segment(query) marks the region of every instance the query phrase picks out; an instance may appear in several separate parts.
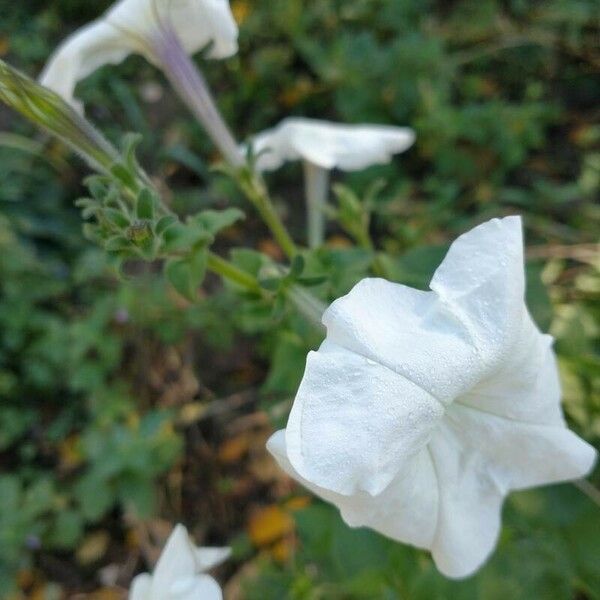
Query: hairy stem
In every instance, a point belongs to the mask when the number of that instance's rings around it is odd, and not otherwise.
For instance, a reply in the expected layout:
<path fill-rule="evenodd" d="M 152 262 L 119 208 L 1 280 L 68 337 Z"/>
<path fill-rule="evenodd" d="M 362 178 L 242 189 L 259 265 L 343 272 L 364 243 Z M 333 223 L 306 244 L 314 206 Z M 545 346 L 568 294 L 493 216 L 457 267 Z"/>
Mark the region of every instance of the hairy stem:
<path fill-rule="evenodd" d="M 276 241 L 288 258 L 293 258 L 298 252 L 296 246 L 287 229 L 278 214 L 272 202 L 265 184 L 260 175 L 249 171 L 244 171 L 238 178 L 238 183 L 244 193 L 259 213 L 273 235 Z"/>
<path fill-rule="evenodd" d="M 224 259 L 211 251 L 208 256 L 208 269 L 223 278 L 251 292 L 263 295 L 264 291 L 254 277 L 239 268 L 232 263 Z"/>

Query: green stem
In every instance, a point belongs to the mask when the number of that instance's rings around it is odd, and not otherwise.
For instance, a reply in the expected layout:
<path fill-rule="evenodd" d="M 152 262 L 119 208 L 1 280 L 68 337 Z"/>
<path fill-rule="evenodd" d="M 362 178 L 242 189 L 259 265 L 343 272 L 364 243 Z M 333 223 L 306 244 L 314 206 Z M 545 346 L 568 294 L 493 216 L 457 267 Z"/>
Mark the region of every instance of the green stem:
<path fill-rule="evenodd" d="M 222 258 L 213 252 L 209 252 L 208 259 L 208 269 L 222 277 L 250 291 L 263 295 L 264 291 L 254 277 L 240 269 L 232 263 Z"/>
<path fill-rule="evenodd" d="M 308 291 L 300 286 L 294 285 L 288 290 L 287 295 L 288 298 L 301 315 L 320 331 L 324 331 L 324 326 L 322 322 L 323 315 L 327 309 L 326 305 Z"/>
<path fill-rule="evenodd" d="M 248 171 L 240 175 L 238 179 L 241 188 L 254 206 L 272 233 L 276 241 L 288 258 L 293 258 L 298 252 L 295 244 L 278 214 L 272 202 L 267 189 L 260 175 Z"/>
<path fill-rule="evenodd" d="M 365 229 L 357 230 L 355 234 L 355 239 L 361 248 L 369 252 L 373 253 L 373 259 L 371 265 L 374 273 L 379 277 L 384 278 L 388 278 L 387 271 L 379 256 L 370 236 L 368 232 L 368 227 L 365 227 Z"/>

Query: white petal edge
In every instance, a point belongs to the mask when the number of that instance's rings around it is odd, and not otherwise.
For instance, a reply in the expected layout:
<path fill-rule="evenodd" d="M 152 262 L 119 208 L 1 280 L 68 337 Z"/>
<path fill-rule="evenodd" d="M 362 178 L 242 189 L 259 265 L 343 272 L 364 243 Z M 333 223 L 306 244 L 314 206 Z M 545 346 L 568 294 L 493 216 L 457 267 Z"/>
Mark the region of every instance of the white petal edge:
<path fill-rule="evenodd" d="M 152 600 L 152 578 L 150 574 L 145 573 L 137 576 L 133 579 L 128 596 L 129 600 Z"/>
<path fill-rule="evenodd" d="M 188 580 L 183 579 L 176 582 L 172 585 L 167 596 L 164 596 L 164 600 L 222 600 L 223 596 L 222 591 L 218 583 L 211 577 L 207 575 L 200 575 Z M 156 600 L 163 600 L 162 596 Z"/>
<path fill-rule="evenodd" d="M 187 531 L 185 527 L 181 525 L 177 525 L 171 534 L 165 546 L 154 571 L 153 580 L 153 593 L 156 598 L 166 598 L 173 583 L 181 579 L 186 579 L 194 576 L 197 572 L 195 549 L 191 542 Z"/>
<path fill-rule="evenodd" d="M 444 419 L 445 427 L 451 430 L 466 452 L 478 455 L 480 464 L 484 466 L 499 488 L 506 492 L 579 479 L 589 474 L 596 460 L 596 450 L 564 425 L 558 426 L 523 422 L 491 414 L 457 403 L 449 408 Z"/>
<path fill-rule="evenodd" d="M 429 446 L 437 478 L 439 501 L 436 532 L 431 549 L 432 556 L 440 572 L 451 579 L 460 579 L 468 577 L 477 571 L 491 555 L 497 543 L 501 525 L 501 514 L 505 493 L 488 474 L 481 462 L 480 456 L 463 450 L 460 443 L 446 427 L 441 427 L 435 434 Z"/>
<path fill-rule="evenodd" d="M 446 256 L 432 278 L 430 287 L 468 329 L 481 361 L 492 371 L 509 353 L 521 330 L 524 306 L 525 281 L 523 235 L 521 217 L 513 216 L 500 219 L 493 219 L 482 224 L 462 235 L 452 244 Z"/>
<path fill-rule="evenodd" d="M 375 496 L 383 491 L 407 462 L 427 444 L 431 432 L 443 415 L 443 405 L 428 393 L 403 376 L 370 359 L 332 344 L 325 344 L 320 351 L 308 354 L 305 374 L 295 400 L 286 428 L 286 445 L 288 458 L 296 471 L 304 478 L 319 486 L 343 495 L 351 495 L 361 490 Z"/>
<path fill-rule="evenodd" d="M 81 104 L 73 98 L 76 84 L 104 65 L 109 64 L 118 64 L 134 51 L 131 41 L 113 27 L 102 21 L 96 21 L 79 30 L 61 44 L 51 57 L 40 77 L 40 83 L 54 91 L 81 112 Z"/>
<path fill-rule="evenodd" d="M 436 528 L 438 500 L 438 491 L 432 461 L 427 450 L 422 451 L 410 461 L 389 486 L 379 495 L 375 497 L 363 492 L 350 496 L 344 496 L 319 487 L 303 478 L 293 467 L 287 455 L 285 430 L 280 430 L 273 434 L 267 444 L 267 448 L 282 469 L 289 475 L 316 495 L 336 506 L 347 525 L 354 528 L 361 527 L 368 527 L 391 539 L 423 549 L 431 548 Z"/>
<path fill-rule="evenodd" d="M 196 549 L 195 552 L 197 567 L 199 572 L 205 572 L 225 562 L 231 555 L 231 548 L 227 547 L 202 547 Z"/>

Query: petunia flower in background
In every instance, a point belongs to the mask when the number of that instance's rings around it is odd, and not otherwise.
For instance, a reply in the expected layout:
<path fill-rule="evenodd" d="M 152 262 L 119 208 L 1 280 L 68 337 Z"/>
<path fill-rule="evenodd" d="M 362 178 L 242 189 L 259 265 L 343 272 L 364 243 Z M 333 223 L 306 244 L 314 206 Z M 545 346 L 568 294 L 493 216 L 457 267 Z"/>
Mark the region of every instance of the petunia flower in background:
<path fill-rule="evenodd" d="M 220 564 L 230 556 L 230 548 L 196 548 L 192 543 L 184 526 L 177 525 L 171 535 L 157 564 L 153 576 L 147 573 L 139 575 L 134 579 L 129 595 L 129 600 L 222 600 L 222 591 L 217 582 L 205 572 Z"/>
<path fill-rule="evenodd" d="M 100 18 L 76 32 L 64 41 L 51 58 L 40 78 L 42 84 L 58 93 L 81 110 L 81 104 L 73 98 L 76 84 L 104 65 L 121 63 L 129 54 L 141 54 L 161 69 L 230 162 L 240 164 L 242 160 L 237 145 L 217 109 L 203 77 L 188 56 L 207 47 L 207 57 L 215 59 L 227 58 L 238 52 L 238 29 L 232 14 L 228 0 L 120 0 Z"/>
<path fill-rule="evenodd" d="M 329 183 L 329 172 L 336 168 L 345 171 L 359 171 L 374 165 L 389 163 L 394 155 L 406 151 L 415 143 L 415 132 L 409 128 L 379 125 L 347 125 L 302 118 L 288 118 L 276 127 L 259 134 L 250 141 L 256 158 L 256 168 L 260 171 L 270 171 L 278 169 L 287 161 L 302 160 L 304 165 L 308 223 L 309 247 L 317 247 L 322 244 L 324 236 L 325 216 Z"/>
<path fill-rule="evenodd" d="M 592 469 L 596 450 L 567 428 L 560 406 L 560 387 L 551 337 L 540 333 L 526 309 L 522 229 L 520 217 L 489 221 L 457 239 L 431 281 L 431 291 L 420 291 L 379 279 L 364 279 L 346 296 L 334 302 L 322 317 L 328 334 L 320 349 L 308 355 L 306 370 L 285 430 L 277 432 L 267 445 L 283 469 L 321 497 L 338 506 L 345 521 L 352 526 L 367 526 L 395 540 L 430 550 L 438 569 L 450 578 L 463 578 L 475 572 L 492 553 L 500 532 L 502 503 L 510 491 L 581 478 Z"/>

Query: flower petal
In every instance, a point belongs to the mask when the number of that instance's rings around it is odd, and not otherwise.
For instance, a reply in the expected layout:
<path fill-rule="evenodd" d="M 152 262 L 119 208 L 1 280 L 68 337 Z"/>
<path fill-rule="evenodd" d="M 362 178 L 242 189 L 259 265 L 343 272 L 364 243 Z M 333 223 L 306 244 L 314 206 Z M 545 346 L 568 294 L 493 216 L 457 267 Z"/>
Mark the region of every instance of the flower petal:
<path fill-rule="evenodd" d="M 384 535 L 397 541 L 425 549 L 431 548 L 436 530 L 438 505 L 439 501 L 435 470 L 428 450 L 425 448 L 409 460 L 386 489 L 375 497 L 363 493 L 356 495 L 340 504 L 341 513 L 346 523 L 353 527 L 367 526 Z"/>
<path fill-rule="evenodd" d="M 509 217 L 502 219 L 493 219 L 460 236 L 452 245 L 447 255 L 432 279 L 430 286 L 465 325 L 471 336 L 481 362 L 492 368 L 508 354 L 521 330 L 525 284 L 522 225 L 520 217 Z"/>
<path fill-rule="evenodd" d="M 487 559 L 495 547 L 499 534 L 501 522 L 501 511 L 505 493 L 487 471 L 487 461 L 483 460 L 480 454 L 471 452 L 469 448 L 465 448 L 450 428 L 444 425 L 437 430 L 429 445 L 437 478 L 439 497 L 439 503 L 436 532 L 431 550 L 436 565 L 443 574 L 451 578 L 464 578 L 474 573 Z"/>
<path fill-rule="evenodd" d="M 467 329 L 449 308 L 433 292 L 424 292 L 380 279 L 365 279 L 356 285 L 349 294 L 335 301 L 324 314 L 323 322 L 327 328 L 327 339 L 336 344 L 380 363 L 409 379 L 445 404 L 474 385 L 483 375 L 484 369 Z"/>
<path fill-rule="evenodd" d="M 128 598 L 131 600 L 150 600 L 152 597 L 152 579 L 151 575 L 144 573 L 136 576 L 132 582 Z"/>
<path fill-rule="evenodd" d="M 200 572 L 205 572 L 221 564 L 228 559 L 231 554 L 231 548 L 227 547 L 202 547 L 195 550 L 197 569 Z"/>
<path fill-rule="evenodd" d="M 223 596 L 222 591 L 218 583 L 211 577 L 207 575 L 200 575 L 190 579 L 182 579 L 174 583 L 165 597 L 161 596 L 159 600 L 222 600 Z"/>
<path fill-rule="evenodd" d="M 406 461 L 416 454 L 427 443 L 431 431 L 443 415 L 443 406 L 439 401 L 405 377 L 370 359 L 327 342 L 320 350 L 309 354 L 305 374 L 289 418 L 286 436 L 288 458 L 299 474 L 317 485 L 347 496 L 361 490 L 376 496 L 387 487 Z"/>
<path fill-rule="evenodd" d="M 168 7 L 170 20 L 183 45 L 191 55 L 212 43 L 207 56 L 214 59 L 223 59 L 235 55 L 238 50 L 238 27 L 232 14 L 228 0 L 181 0 L 177 2 L 172 2 Z"/>
<path fill-rule="evenodd" d="M 408 128 L 378 125 L 347 125 L 303 118 L 288 118 L 276 127 L 256 136 L 252 142 L 256 154 L 265 152 L 258 157 L 257 166 L 259 170 L 273 170 L 279 168 L 286 161 L 305 160 L 324 169 L 338 168 L 347 171 L 358 171 L 373 165 L 389 163 L 393 155 L 403 152 L 412 146 L 415 140 L 414 131 Z"/>
<path fill-rule="evenodd" d="M 78 31 L 66 40 L 53 54 L 40 78 L 41 84 L 51 89 L 60 95 L 68 102 L 80 109 L 80 104 L 72 98 L 77 83 L 105 64 L 117 64 L 121 62 L 133 51 L 132 41 L 115 28 L 102 21 L 96 21 Z"/>
<path fill-rule="evenodd" d="M 380 494 L 374 497 L 364 492 L 359 492 L 351 496 L 340 495 L 310 483 L 299 475 L 288 459 L 285 438 L 285 430 L 275 432 L 268 442 L 267 447 L 284 471 L 321 498 L 339 507 L 343 519 L 351 527 L 369 527 L 390 538 L 421 548 L 431 548 L 436 528 L 438 500 L 437 484 L 430 456 L 428 450 L 423 450 L 410 460 L 387 488 Z"/>
<path fill-rule="evenodd" d="M 558 426 L 565 426 L 560 405 L 561 392 L 557 366 L 552 346 L 553 340 L 551 336 L 541 334 L 524 307 L 522 314 L 522 324 L 520 333 L 505 360 L 497 371 L 476 385 L 457 401 L 463 404 L 496 415 L 519 421 Z"/>
<path fill-rule="evenodd" d="M 588 474 L 595 462 L 596 452 L 594 448 L 563 425 L 557 426 L 522 422 L 488 413 L 457 403 L 449 408 L 444 419 L 446 425 L 460 442 L 463 451 L 478 455 L 478 463 L 487 470 L 496 483 L 498 488 L 507 492 L 514 489 L 521 489 L 581 478 Z"/>
<path fill-rule="evenodd" d="M 185 527 L 181 525 L 177 525 L 172 532 L 157 564 L 154 572 L 153 581 L 153 594 L 155 598 L 167 598 L 173 584 L 177 581 L 191 578 L 196 574 L 198 570 L 196 562 L 195 549 L 191 543 L 188 533 Z"/>

